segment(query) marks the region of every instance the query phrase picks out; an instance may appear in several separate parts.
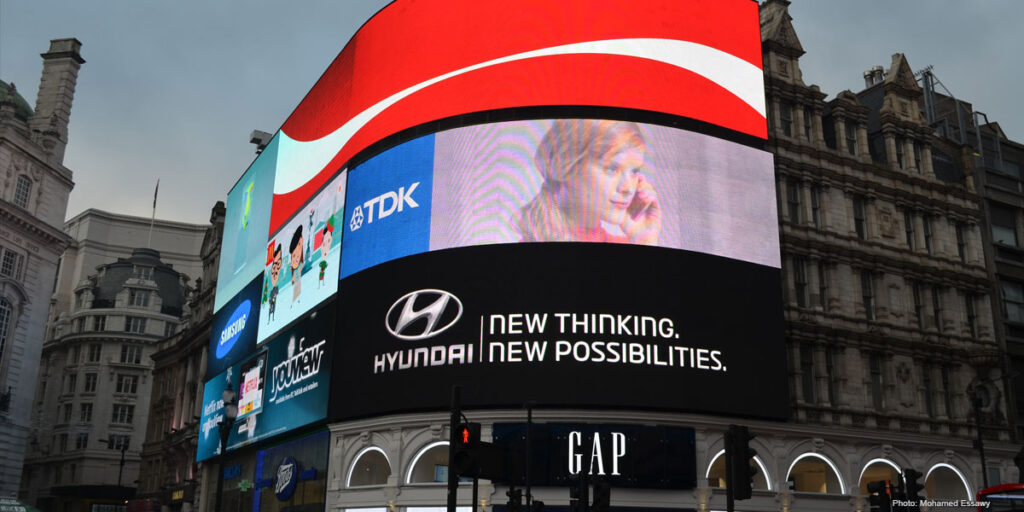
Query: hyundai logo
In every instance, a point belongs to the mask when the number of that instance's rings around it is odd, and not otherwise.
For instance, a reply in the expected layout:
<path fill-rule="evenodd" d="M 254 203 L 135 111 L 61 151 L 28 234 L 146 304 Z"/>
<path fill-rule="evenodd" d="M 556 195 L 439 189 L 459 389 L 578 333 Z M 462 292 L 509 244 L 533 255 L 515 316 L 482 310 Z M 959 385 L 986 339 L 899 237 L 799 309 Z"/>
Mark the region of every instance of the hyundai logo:
<path fill-rule="evenodd" d="M 385 320 L 387 330 L 395 337 L 407 340 L 418 340 L 432 337 L 446 330 L 456 323 L 461 316 L 463 310 L 461 302 L 456 296 L 446 291 L 435 289 L 424 289 L 408 293 L 400 298 L 389 308 Z"/>

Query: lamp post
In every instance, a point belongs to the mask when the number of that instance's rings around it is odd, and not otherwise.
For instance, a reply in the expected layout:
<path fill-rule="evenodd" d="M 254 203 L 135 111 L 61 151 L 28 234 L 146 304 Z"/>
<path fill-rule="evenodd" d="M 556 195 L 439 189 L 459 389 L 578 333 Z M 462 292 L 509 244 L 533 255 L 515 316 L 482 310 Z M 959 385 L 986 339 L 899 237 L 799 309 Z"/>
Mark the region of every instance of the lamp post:
<path fill-rule="evenodd" d="M 128 442 L 122 442 L 120 448 L 120 457 L 118 479 L 117 486 L 121 488 L 123 471 L 125 463 L 125 456 L 128 446 Z M 100 442 L 106 444 L 108 448 L 114 448 L 116 444 L 112 435 L 106 440 L 100 440 Z"/>
<path fill-rule="evenodd" d="M 218 468 L 216 498 L 215 503 L 215 512 L 221 512 L 223 488 L 224 460 L 226 453 L 227 444 L 231 429 L 237 415 L 237 408 L 236 395 L 229 380 L 227 388 L 222 392 L 222 400 L 224 408 L 224 419 L 218 423 L 220 438 L 220 451 Z"/>

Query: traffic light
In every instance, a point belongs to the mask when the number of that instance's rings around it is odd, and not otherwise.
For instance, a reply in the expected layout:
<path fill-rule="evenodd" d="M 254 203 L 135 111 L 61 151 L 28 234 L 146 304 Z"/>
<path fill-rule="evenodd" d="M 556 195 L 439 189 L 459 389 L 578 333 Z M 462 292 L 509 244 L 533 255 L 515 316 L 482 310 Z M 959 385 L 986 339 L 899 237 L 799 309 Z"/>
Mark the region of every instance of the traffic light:
<path fill-rule="evenodd" d="M 906 499 L 912 501 L 919 501 L 922 499 L 920 492 L 924 490 L 924 485 L 917 481 L 923 477 L 922 473 L 913 469 L 905 469 L 903 472 L 903 477 L 906 483 Z"/>
<path fill-rule="evenodd" d="M 506 493 L 509 499 L 507 503 L 507 512 L 522 512 L 523 496 L 523 491 L 512 486 Z"/>
<path fill-rule="evenodd" d="M 601 479 L 594 482 L 593 491 L 593 499 L 591 508 L 591 512 L 609 512 L 610 508 L 610 497 L 611 485 L 607 480 Z"/>
<path fill-rule="evenodd" d="M 750 433 L 746 426 L 730 425 L 725 437 L 727 465 L 727 488 L 731 490 L 734 499 L 739 500 L 750 499 L 752 496 L 753 478 L 757 473 L 757 469 L 753 462 L 756 451 L 750 448 L 749 442 L 757 436 Z"/>
<path fill-rule="evenodd" d="M 867 487 L 869 495 L 869 504 L 871 512 L 892 512 L 892 501 L 890 493 L 890 484 L 887 480 L 868 482 Z"/>
<path fill-rule="evenodd" d="M 580 473 L 571 477 L 570 484 L 570 500 L 569 504 L 570 512 L 589 512 L 589 483 L 588 474 Z"/>
<path fill-rule="evenodd" d="M 455 446 L 452 464 L 452 470 L 459 476 L 468 476 L 472 477 L 477 476 L 479 472 L 478 459 L 480 444 L 480 423 L 462 423 L 457 426 L 453 437 L 455 441 Z"/>

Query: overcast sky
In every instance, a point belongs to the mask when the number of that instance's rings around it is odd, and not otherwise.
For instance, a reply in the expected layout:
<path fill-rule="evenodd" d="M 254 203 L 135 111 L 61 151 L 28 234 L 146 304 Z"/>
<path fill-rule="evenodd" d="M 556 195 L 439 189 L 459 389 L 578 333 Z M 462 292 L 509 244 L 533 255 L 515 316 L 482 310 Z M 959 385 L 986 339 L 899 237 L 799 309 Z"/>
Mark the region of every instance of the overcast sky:
<path fill-rule="evenodd" d="M 0 79 L 13 83 L 33 106 L 41 70 L 41 57 L 51 38 L 76 37 L 83 43 L 84 64 L 80 73 L 72 111 L 65 165 L 74 172 L 75 185 L 66 214 L 69 218 L 88 208 L 149 217 L 155 180 L 161 179 L 157 217 L 206 224 L 212 203 L 221 200 L 256 155 L 247 137 L 254 128 L 274 133 L 359 26 L 387 2 L 383 0 L 226 1 L 208 2 L 0 0 Z M 863 88 L 862 72 L 875 65 L 889 66 L 893 52 L 904 52 L 915 71 L 931 64 L 937 77 L 956 97 L 970 102 L 1004 128 L 1010 138 L 1024 142 L 1024 102 L 1021 98 L 1024 0 L 961 1 L 837 0 L 795 0 L 789 10 L 806 54 L 800 59 L 805 83 L 819 85 L 830 99 L 845 88 L 856 92 Z"/>

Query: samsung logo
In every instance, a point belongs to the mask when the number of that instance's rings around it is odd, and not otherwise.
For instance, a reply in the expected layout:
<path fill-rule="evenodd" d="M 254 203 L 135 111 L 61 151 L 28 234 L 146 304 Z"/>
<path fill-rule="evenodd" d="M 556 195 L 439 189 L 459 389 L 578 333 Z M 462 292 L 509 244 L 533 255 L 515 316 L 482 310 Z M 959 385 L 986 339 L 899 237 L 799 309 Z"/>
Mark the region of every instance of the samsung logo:
<path fill-rule="evenodd" d="M 408 340 L 418 340 L 432 337 L 446 330 L 456 323 L 461 316 L 463 309 L 461 302 L 456 296 L 447 291 L 436 289 L 424 289 L 408 293 L 397 300 L 389 309 L 386 316 L 386 327 L 389 333 L 398 338 Z"/>
<path fill-rule="evenodd" d="M 251 301 L 245 300 L 234 311 L 228 321 L 226 326 L 221 332 L 216 351 L 216 358 L 221 359 L 229 353 L 241 335 L 245 328 L 246 322 L 251 310 Z"/>

